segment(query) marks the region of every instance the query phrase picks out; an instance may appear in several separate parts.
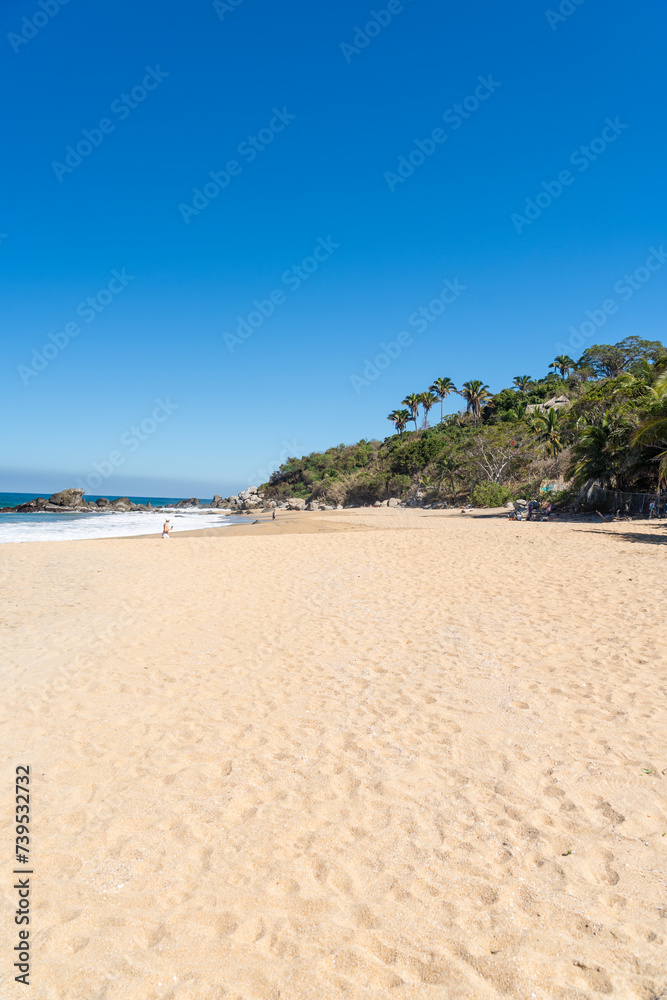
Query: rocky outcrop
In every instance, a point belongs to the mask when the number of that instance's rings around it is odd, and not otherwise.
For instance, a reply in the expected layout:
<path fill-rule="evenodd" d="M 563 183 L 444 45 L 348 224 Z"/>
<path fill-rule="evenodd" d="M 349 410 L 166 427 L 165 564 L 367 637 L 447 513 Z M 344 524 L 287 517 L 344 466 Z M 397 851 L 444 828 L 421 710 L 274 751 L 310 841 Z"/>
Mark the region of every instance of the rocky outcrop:
<path fill-rule="evenodd" d="M 77 488 L 70 488 L 54 494 L 50 496 L 48 502 L 54 505 L 67 508 L 77 507 L 81 505 L 85 490 Z"/>
<path fill-rule="evenodd" d="M 202 507 L 200 500 L 197 498 L 191 498 L 189 499 L 182 500 L 175 504 L 176 508 L 197 507 Z"/>

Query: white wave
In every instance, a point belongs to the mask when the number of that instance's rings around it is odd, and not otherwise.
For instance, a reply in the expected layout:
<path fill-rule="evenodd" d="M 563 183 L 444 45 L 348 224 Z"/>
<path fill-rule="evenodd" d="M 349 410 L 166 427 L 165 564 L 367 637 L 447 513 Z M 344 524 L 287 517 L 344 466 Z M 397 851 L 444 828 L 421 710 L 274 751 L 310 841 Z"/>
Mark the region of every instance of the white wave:
<path fill-rule="evenodd" d="M 173 532 L 186 530 L 228 526 L 234 523 L 247 523 L 251 518 L 227 517 L 223 511 L 204 508 L 165 508 L 158 511 L 118 512 L 62 515 L 45 513 L 41 514 L 0 515 L 0 543 L 36 541 L 56 541 L 133 536 L 161 532 L 166 517 L 169 517 Z"/>

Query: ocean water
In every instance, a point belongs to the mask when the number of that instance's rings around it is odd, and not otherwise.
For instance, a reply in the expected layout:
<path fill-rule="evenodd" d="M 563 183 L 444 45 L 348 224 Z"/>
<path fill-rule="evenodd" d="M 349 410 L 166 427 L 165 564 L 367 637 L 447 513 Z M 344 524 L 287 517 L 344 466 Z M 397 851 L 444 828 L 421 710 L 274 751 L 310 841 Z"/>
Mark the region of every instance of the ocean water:
<path fill-rule="evenodd" d="M 46 513 L 0 513 L 0 543 L 31 541 L 50 541 L 130 536 L 160 532 L 166 516 L 170 518 L 174 532 L 195 529 L 226 526 L 235 523 L 248 523 L 249 517 L 226 515 L 221 510 L 194 507 L 176 510 L 172 507 L 166 515 L 164 511 L 99 512 L 62 514 Z M 37 494 L 0 493 L 0 507 L 14 506 L 27 502 Z M 181 498 L 129 497 L 135 503 L 150 503 L 154 506 L 171 507 Z M 97 500 L 97 495 L 87 496 L 87 500 Z M 38 494 L 48 497 L 50 493 Z M 117 499 L 110 495 L 109 500 Z M 201 499 L 203 505 L 207 499 Z"/>

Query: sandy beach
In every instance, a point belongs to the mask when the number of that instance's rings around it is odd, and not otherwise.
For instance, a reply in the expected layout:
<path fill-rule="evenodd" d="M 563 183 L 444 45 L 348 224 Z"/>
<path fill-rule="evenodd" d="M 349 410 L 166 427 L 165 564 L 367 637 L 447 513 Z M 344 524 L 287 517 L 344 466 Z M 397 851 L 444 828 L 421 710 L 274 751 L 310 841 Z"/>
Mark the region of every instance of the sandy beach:
<path fill-rule="evenodd" d="M 662 523 L 519 523 L 481 513 L 382 510 L 286 515 L 277 522 L 179 536 L 4 545 L 2 549 L 4 688 L 2 838 L 8 852 L 14 839 L 12 790 L 16 765 L 31 767 L 34 883 L 30 996 L 40 1000 L 437 1000 L 637 998 L 667 997 L 667 737 L 665 629 L 667 530 Z M 8 969 L 13 940 L 5 938 L 0 995 L 11 1000 L 28 994 Z M 7 863 L 1 890 L 7 930 L 17 901 Z"/>

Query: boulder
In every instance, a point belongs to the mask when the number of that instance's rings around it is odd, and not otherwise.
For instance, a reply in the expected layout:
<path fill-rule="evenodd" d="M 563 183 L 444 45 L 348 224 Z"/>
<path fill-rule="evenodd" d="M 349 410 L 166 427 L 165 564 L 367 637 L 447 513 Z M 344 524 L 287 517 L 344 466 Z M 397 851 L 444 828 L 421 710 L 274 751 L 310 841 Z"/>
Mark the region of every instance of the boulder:
<path fill-rule="evenodd" d="M 49 497 L 48 503 L 58 506 L 68 508 L 76 507 L 80 504 L 84 494 L 84 489 L 74 488 L 70 488 L 54 494 Z"/>
<path fill-rule="evenodd" d="M 25 512 L 38 511 L 44 509 L 44 508 L 48 502 L 45 498 L 40 497 L 29 501 L 14 508 L 5 508 L 8 510 L 19 512 Z"/>
<path fill-rule="evenodd" d="M 101 508 L 104 507 L 111 507 L 111 502 L 108 498 L 100 497 L 95 501 L 96 505 Z"/>
<path fill-rule="evenodd" d="M 312 501 L 307 504 L 306 510 L 311 511 L 317 511 L 319 510 L 319 506 L 317 502 L 313 501 Z"/>
<path fill-rule="evenodd" d="M 290 498 L 287 503 L 289 510 L 302 511 L 306 509 L 306 500 L 298 498 Z"/>
<path fill-rule="evenodd" d="M 219 495 L 214 495 L 213 500 L 213 505 L 218 505 L 218 506 L 222 504 L 222 500 L 223 498 Z"/>
<path fill-rule="evenodd" d="M 180 500 L 175 506 L 176 508 L 197 507 L 201 507 L 201 503 L 199 499 L 195 498 Z"/>
<path fill-rule="evenodd" d="M 399 506 L 399 500 L 395 498 L 391 498 L 387 501 L 387 505 L 390 507 L 395 507 Z"/>

